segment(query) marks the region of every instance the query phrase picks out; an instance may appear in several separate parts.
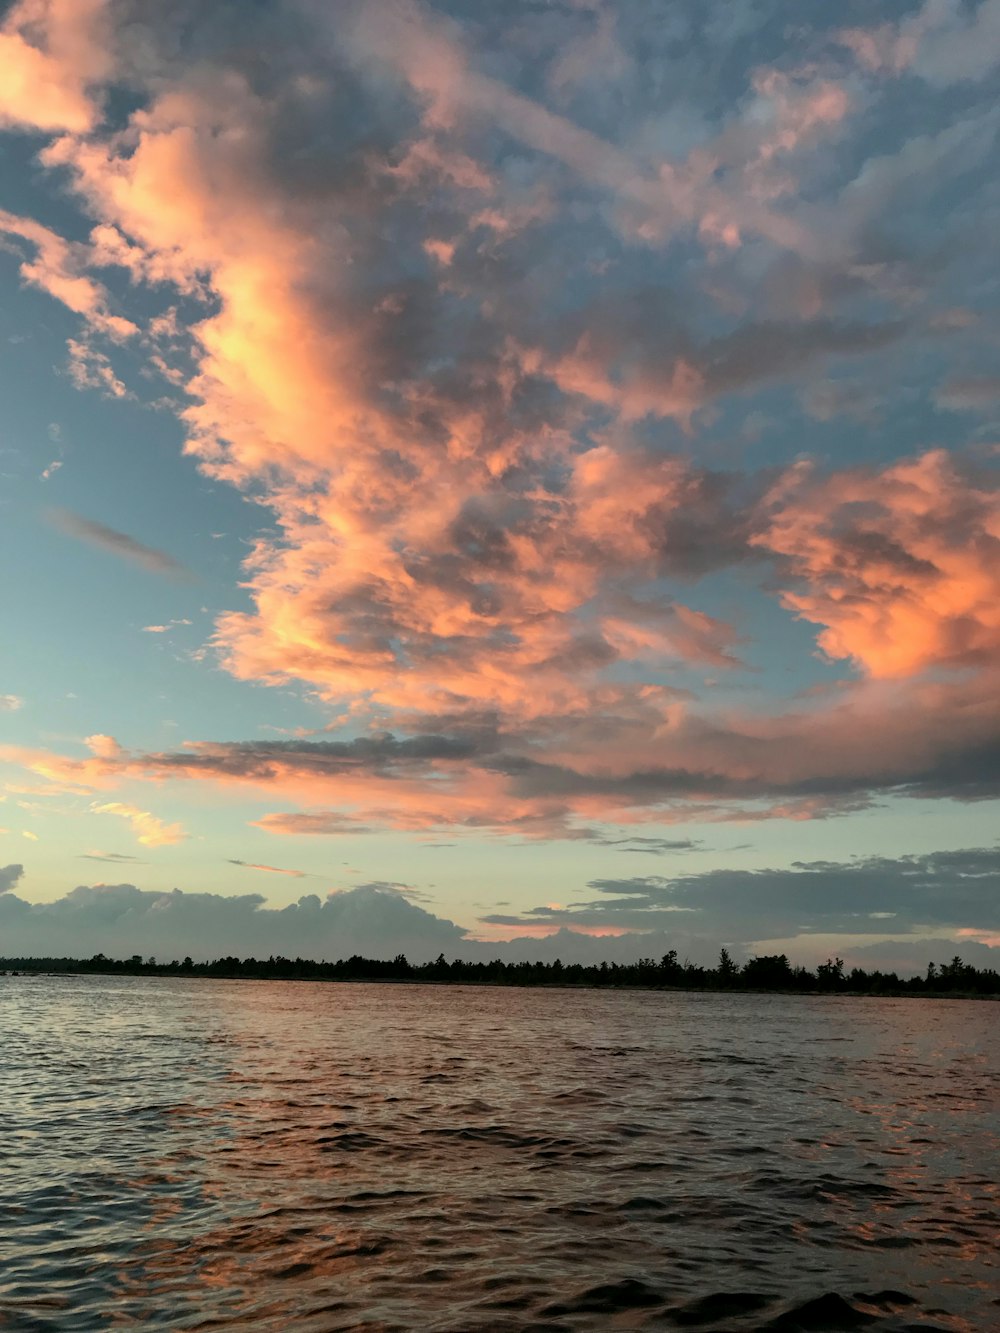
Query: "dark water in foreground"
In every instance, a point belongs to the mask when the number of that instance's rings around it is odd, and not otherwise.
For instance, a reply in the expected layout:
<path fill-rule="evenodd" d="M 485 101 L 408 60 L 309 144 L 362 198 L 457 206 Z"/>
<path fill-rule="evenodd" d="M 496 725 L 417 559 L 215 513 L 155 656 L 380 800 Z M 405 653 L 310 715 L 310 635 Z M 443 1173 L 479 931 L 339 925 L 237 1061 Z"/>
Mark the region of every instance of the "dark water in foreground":
<path fill-rule="evenodd" d="M 6 1329 L 533 1330 L 684 1328 L 705 1330 L 1000 1329 L 1000 1007 L 992 1003 L 89 978 L 0 978 L 0 1326 Z"/>

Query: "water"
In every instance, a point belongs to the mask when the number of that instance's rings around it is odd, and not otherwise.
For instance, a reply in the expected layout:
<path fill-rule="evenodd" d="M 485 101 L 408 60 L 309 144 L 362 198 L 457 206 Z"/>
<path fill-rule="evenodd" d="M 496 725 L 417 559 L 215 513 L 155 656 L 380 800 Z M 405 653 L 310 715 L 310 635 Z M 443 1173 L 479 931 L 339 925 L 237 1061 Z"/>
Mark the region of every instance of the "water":
<path fill-rule="evenodd" d="M 432 1330 L 755 1329 L 991 1330 L 999 1327 L 1000 1009 L 991 1003 L 189 980 L 0 977 L 0 1328 L 18 1330 L 161 1329 Z"/>

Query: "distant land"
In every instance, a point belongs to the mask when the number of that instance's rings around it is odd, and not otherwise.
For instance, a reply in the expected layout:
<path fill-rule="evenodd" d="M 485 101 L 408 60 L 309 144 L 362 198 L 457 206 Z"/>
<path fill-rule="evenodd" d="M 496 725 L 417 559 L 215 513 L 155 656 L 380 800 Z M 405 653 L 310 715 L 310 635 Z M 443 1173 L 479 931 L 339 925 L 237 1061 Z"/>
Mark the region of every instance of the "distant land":
<path fill-rule="evenodd" d="M 785 954 L 757 956 L 740 965 L 723 949 L 715 969 L 679 961 L 675 950 L 630 964 L 603 962 L 597 965 L 527 962 L 519 963 L 447 961 L 442 953 L 434 962 L 413 965 L 401 954 L 389 961 L 355 956 L 334 962 L 272 956 L 266 959 L 226 957 L 198 964 L 189 957 L 165 963 L 138 955 L 116 960 L 99 953 L 86 960 L 50 957 L 0 958 L 0 970 L 7 973 L 201 977 L 223 979 L 346 981 L 377 981 L 531 987 L 560 986 L 696 990 L 701 991 L 760 991 L 785 993 L 983 998 L 1000 996 L 1000 972 L 966 965 L 957 954 L 950 962 L 928 963 L 925 974 L 902 978 L 896 973 L 856 968 L 846 971 L 842 959 L 829 959 L 814 971 L 792 964 Z"/>

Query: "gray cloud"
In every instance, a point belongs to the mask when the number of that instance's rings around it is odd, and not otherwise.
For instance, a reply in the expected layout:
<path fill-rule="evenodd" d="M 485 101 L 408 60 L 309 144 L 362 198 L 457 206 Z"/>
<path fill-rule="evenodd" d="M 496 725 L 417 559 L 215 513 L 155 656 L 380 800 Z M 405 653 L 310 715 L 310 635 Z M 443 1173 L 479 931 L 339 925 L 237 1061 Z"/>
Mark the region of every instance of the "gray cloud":
<path fill-rule="evenodd" d="M 922 974 L 930 962 L 948 962 L 957 954 L 965 963 L 979 968 L 1000 970 L 1000 947 L 964 938 L 957 942 L 953 939 L 938 937 L 922 938 L 905 941 L 886 940 L 864 945 L 848 945 L 849 966 L 856 966 L 869 970 L 895 971 L 901 975 Z"/>
<path fill-rule="evenodd" d="M 176 581 L 190 581 L 194 576 L 187 567 L 166 552 L 146 545 L 129 535 L 67 509 L 58 508 L 49 511 L 50 521 L 63 532 L 113 554 L 152 573 Z"/>
<path fill-rule="evenodd" d="M 650 836 L 630 836 L 610 837 L 596 834 L 590 839 L 595 845 L 614 848 L 619 851 L 655 855 L 690 852 L 700 850 L 704 844 L 690 839 L 674 839 Z"/>
<path fill-rule="evenodd" d="M 415 960 L 433 958 L 441 951 L 458 951 L 467 933 L 451 922 L 435 916 L 410 901 L 396 886 L 368 885 L 324 898 L 307 894 L 288 907 L 270 908 L 260 894 L 225 896 L 213 893 L 145 891 L 131 884 L 80 886 L 55 902 L 33 904 L 7 893 L 0 898 L 0 925 L 6 956 L 50 955 L 89 956 L 96 952 L 125 957 L 137 952 L 162 957 L 268 956 L 272 953 L 330 959 L 358 954 L 382 957 L 404 952 Z"/>
<path fill-rule="evenodd" d="M 412 961 L 427 961 L 439 953 L 468 960 L 626 962 L 676 949 L 683 960 L 712 966 L 723 943 L 738 960 L 747 956 L 755 940 L 796 938 L 791 953 L 812 966 L 830 947 L 809 942 L 812 935 L 841 934 L 838 952 L 862 965 L 921 971 L 928 960 L 959 955 L 990 967 L 1000 952 L 968 939 L 905 940 L 918 929 L 965 928 L 990 933 L 1000 919 L 997 889 L 1000 849 L 982 848 L 893 860 L 802 864 L 785 871 L 712 872 L 696 876 L 595 880 L 588 886 L 599 897 L 567 909 L 537 908 L 521 915 L 489 915 L 482 923 L 517 928 L 518 937 L 485 942 L 419 904 L 431 901 L 424 891 L 394 881 L 374 881 L 323 899 L 312 893 L 285 907 L 271 908 L 259 893 L 228 897 L 216 893 L 145 891 L 131 884 L 80 886 L 54 902 L 30 903 L 9 892 L 0 896 L 0 934 L 4 956 L 155 956 L 159 958 L 286 955 L 330 960 L 355 954 L 386 958 L 403 951 Z M 885 936 L 877 945 L 850 945 L 850 937 Z M 551 933 L 539 938 L 522 935 L 526 927 Z"/>
<path fill-rule="evenodd" d="M 147 864 L 142 859 L 132 855 L 110 852 L 92 852 L 80 854 L 80 859 L 86 859 L 94 861 L 116 864 Z"/>
<path fill-rule="evenodd" d="M 408 770 L 435 762 L 451 763 L 473 759 L 485 746 L 472 737 L 433 735 L 418 735 L 399 739 L 390 733 L 374 737 L 364 736 L 342 741 L 309 741 L 305 740 L 202 743 L 187 752 L 167 752 L 147 756 L 157 767 L 214 773 L 221 775 L 260 779 L 272 777 L 285 765 L 304 773 L 334 774 L 365 770 L 389 772 L 395 769 Z"/>
<path fill-rule="evenodd" d="M 401 952 L 414 962 L 428 961 L 441 953 L 471 961 L 539 959 L 596 963 L 604 959 L 627 962 L 675 948 L 695 962 L 713 963 L 721 941 L 693 933 L 660 932 L 616 938 L 595 938 L 565 929 L 549 937 L 485 943 L 469 937 L 468 931 L 418 905 L 428 897 L 410 886 L 377 880 L 322 899 L 310 893 L 286 908 L 270 908 L 259 893 L 230 897 L 212 893 L 147 891 L 130 884 L 81 886 L 54 902 L 32 904 L 10 894 L 0 897 L 0 937 L 4 956 L 57 956 L 88 957 L 98 952 L 120 958 L 136 953 L 168 960 L 189 955 L 199 961 L 226 955 L 266 957 L 273 954 L 331 960 L 356 954 L 387 959 Z"/>
<path fill-rule="evenodd" d="M 0 868 L 0 894 L 11 891 L 18 883 L 23 876 L 24 868 L 22 864 L 13 863 Z"/>
<path fill-rule="evenodd" d="M 281 791 L 300 777 L 311 780 L 313 808 L 265 814 L 255 824 L 274 833 L 327 835 L 372 832 L 412 813 L 423 826 L 444 825 L 593 840 L 611 835 L 594 828 L 593 798 L 607 802 L 601 821 L 614 823 L 618 810 L 641 810 L 672 824 L 684 814 L 709 821 L 831 818 L 865 809 L 883 796 L 981 801 L 1000 796 L 1000 727 L 994 676 L 985 672 L 944 682 L 898 684 L 889 696 L 880 686 L 854 685 L 770 716 L 729 716 L 724 724 L 695 709 L 686 710 L 662 740 L 651 743 L 642 719 L 580 716 L 546 718 L 509 737 L 478 723 L 456 734 L 426 733 L 400 739 L 391 734 L 334 741 L 297 740 L 200 743 L 182 751 L 122 754 L 102 762 L 125 773 L 254 782 Z M 441 800 L 442 782 L 474 784 L 478 774 L 501 780 L 504 799 L 455 814 Z M 630 736 L 631 762 L 591 768 L 592 756 Z M 565 749 L 583 755 L 578 765 L 537 758 L 552 737 Z M 399 780 L 401 805 L 393 805 L 393 784 Z M 576 809 L 589 811 L 586 824 L 577 821 Z M 422 808 L 414 784 L 427 802 Z"/>
<path fill-rule="evenodd" d="M 957 376 L 944 383 L 936 392 L 936 401 L 938 405 L 949 410 L 974 412 L 994 410 L 1000 406 L 1000 376 L 992 375 L 981 376 Z"/>
<path fill-rule="evenodd" d="M 595 879 L 587 886 L 601 896 L 563 908 L 537 907 L 520 916 L 489 916 L 482 919 L 488 924 L 511 926 L 544 923 L 570 926 L 668 930 L 681 917 L 681 928 L 743 941 L 821 934 L 848 935 L 905 935 L 937 928 L 994 930 L 1000 928 L 1000 846 L 946 851 L 894 859 L 882 857 L 846 862 L 799 862 L 787 869 L 737 870 L 720 869 L 687 876 L 650 876 L 621 879 Z"/>

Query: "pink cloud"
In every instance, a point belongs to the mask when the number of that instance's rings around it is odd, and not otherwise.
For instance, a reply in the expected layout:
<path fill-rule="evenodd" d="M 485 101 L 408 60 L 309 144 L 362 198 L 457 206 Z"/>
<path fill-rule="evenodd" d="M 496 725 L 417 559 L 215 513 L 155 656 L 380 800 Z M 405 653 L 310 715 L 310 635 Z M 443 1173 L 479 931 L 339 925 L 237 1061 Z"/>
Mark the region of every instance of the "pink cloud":
<path fill-rule="evenodd" d="M 52 131 L 87 132 L 97 119 L 97 108 L 88 90 L 110 72 L 106 0 L 19 0 L 9 11 L 0 30 L 0 122 Z"/>
<path fill-rule="evenodd" d="M 24 259 L 20 266 L 20 274 L 25 282 L 44 291 L 72 311 L 82 316 L 90 328 L 116 341 L 122 341 L 139 331 L 134 323 L 108 311 L 108 293 L 101 285 L 83 272 L 89 259 L 86 247 L 71 244 L 49 228 L 29 218 L 23 218 L 0 208 L 0 235 L 26 243 L 33 252 L 32 257 Z"/>
<path fill-rule="evenodd" d="M 277 867 L 262 863 L 250 863 L 240 860 L 230 860 L 229 864 L 236 865 L 248 869 L 277 874 L 288 877 L 299 878 L 307 877 L 305 872 L 292 869 Z"/>
<path fill-rule="evenodd" d="M 406 737 L 364 736 L 351 740 L 192 744 L 170 753 L 113 752 L 81 759 L 11 746 L 0 748 L 0 759 L 28 770 L 55 792 L 108 790 L 134 779 L 173 784 L 175 797 L 183 799 L 181 783 L 205 783 L 288 803 L 299 808 L 261 817 L 258 827 L 287 837 L 366 833 L 389 827 L 417 834 L 450 828 L 520 837 L 591 837 L 594 824 L 650 825 L 770 819 L 809 820 L 855 811 L 884 794 L 975 798 L 995 794 L 997 775 L 990 759 L 998 739 L 995 674 L 944 681 L 865 682 L 796 708 L 773 712 L 706 711 L 677 698 L 659 726 L 605 709 L 536 726 L 522 738 L 476 733 Z"/>
<path fill-rule="evenodd" d="M 996 0 L 986 0 L 967 6 L 948 0 L 926 0 L 922 8 L 895 24 L 886 23 L 871 29 L 851 29 L 840 33 L 840 40 L 869 71 L 890 76 L 912 71 L 937 88 L 964 82 L 978 82 L 1000 64 L 1000 3 Z"/>
<path fill-rule="evenodd" d="M 772 491 L 769 522 L 753 541 L 781 556 L 796 585 L 782 593 L 782 602 L 802 618 L 823 626 L 818 645 L 832 658 L 850 658 L 874 678 L 900 678 L 931 668 L 984 665 L 995 662 L 1000 648 L 1000 492 L 990 474 L 967 475 L 955 459 L 943 451 L 936 451 L 879 468 L 855 468 L 821 477 L 805 464 L 787 474 Z"/>
<path fill-rule="evenodd" d="M 161 313 L 142 332 L 160 347 L 179 341 L 195 363 L 190 375 L 160 363 L 189 394 L 187 449 L 207 474 L 248 490 L 271 511 L 279 536 L 262 536 L 244 567 L 252 609 L 219 617 L 214 646 L 238 679 L 310 685 L 357 730 L 383 725 L 467 733 L 488 715 L 497 737 L 490 752 L 321 765 L 316 752 L 199 744 L 171 756 L 126 755 L 100 742 L 88 759 L 10 750 L 11 760 L 72 791 L 108 790 L 127 777 L 253 786 L 304 808 L 262 818 L 261 827 L 287 834 L 386 825 L 416 831 L 450 825 L 526 835 L 585 832 L 587 820 L 670 822 L 687 818 L 818 817 L 861 790 L 916 782 L 974 744 L 996 696 L 988 670 L 1000 644 L 996 495 L 987 482 L 937 452 L 881 468 L 787 471 L 761 501 L 762 479 L 737 486 L 657 444 L 642 448 L 636 422 L 691 423 L 716 397 L 800 368 L 808 357 L 865 351 L 896 335 L 896 326 L 824 322 L 819 281 L 812 283 L 813 326 L 762 324 L 711 337 L 675 334 L 658 307 L 641 319 L 632 300 L 600 304 L 553 327 L 504 329 L 502 289 L 475 291 L 477 311 L 444 350 L 434 337 L 463 290 L 463 247 L 483 227 L 491 244 L 546 215 L 544 189 L 517 199 L 498 169 L 478 163 L 459 133 L 465 124 L 495 126 L 606 196 L 619 233 L 656 249 L 679 237 L 736 252 L 761 238 L 800 257 L 828 260 L 829 242 L 799 218 L 799 160 L 840 132 L 852 109 L 847 85 L 809 71 L 758 70 L 748 102 L 709 140 L 677 162 L 609 142 L 479 70 L 449 29 L 415 5 L 361 7 L 349 44 L 359 59 L 396 73 L 419 102 L 418 123 L 396 159 L 363 162 L 364 186 L 289 191 L 273 166 L 276 107 L 235 71 L 159 70 L 126 126 L 98 129 L 87 99 L 110 67 L 97 3 L 20 4 L 3 31 L 24 46 L 28 22 L 42 34 L 33 50 L 69 101 L 59 114 L 41 97 L 36 127 L 60 132 L 42 156 L 70 182 L 97 223 L 78 247 L 25 218 L 0 217 L 23 256 L 22 274 L 111 340 L 134 335 L 89 270 L 116 267 L 137 283 L 170 285 L 170 300 L 209 298 L 189 332 Z M 777 562 L 785 607 L 812 624 L 827 656 L 857 664 L 866 681 L 830 705 L 720 716 L 671 683 L 676 668 L 737 668 L 741 628 L 687 604 L 665 586 L 753 558 Z M 415 254 L 434 261 L 422 287 L 390 264 L 367 284 L 382 188 L 423 216 L 442 182 L 452 191 L 448 224 L 415 242 Z M 121 398 L 127 391 L 106 354 L 83 338 L 70 344 L 75 382 Z M 859 224 L 908 163 L 901 157 L 843 193 L 851 225 Z M 924 673 L 959 668 L 984 672 L 972 685 L 923 680 Z M 895 699 L 878 688 L 882 680 L 908 685 Z"/>

